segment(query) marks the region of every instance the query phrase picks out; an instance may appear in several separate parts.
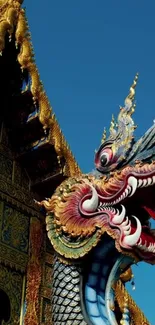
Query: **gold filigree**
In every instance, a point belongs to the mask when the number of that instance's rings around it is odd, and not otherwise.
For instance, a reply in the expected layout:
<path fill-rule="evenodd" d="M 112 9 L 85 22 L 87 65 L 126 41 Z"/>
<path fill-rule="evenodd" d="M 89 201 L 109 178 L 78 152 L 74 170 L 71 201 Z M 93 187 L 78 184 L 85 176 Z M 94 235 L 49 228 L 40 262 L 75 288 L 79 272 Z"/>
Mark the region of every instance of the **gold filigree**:
<path fill-rule="evenodd" d="M 141 310 L 136 304 L 125 288 L 125 287 L 121 281 L 120 279 L 116 284 L 114 289 L 115 291 L 115 296 L 120 309 L 123 314 L 124 306 L 124 297 L 126 297 L 128 301 L 128 306 L 132 320 L 134 323 L 134 325 L 150 325 L 149 321 L 147 320 L 145 316 Z"/>

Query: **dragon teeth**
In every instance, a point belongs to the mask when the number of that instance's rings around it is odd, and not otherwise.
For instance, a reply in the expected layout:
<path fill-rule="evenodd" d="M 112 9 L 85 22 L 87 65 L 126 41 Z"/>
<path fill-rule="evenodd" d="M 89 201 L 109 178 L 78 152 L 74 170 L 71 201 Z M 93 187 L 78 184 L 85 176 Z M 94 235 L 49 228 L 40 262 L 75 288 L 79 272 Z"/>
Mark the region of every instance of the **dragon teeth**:
<path fill-rule="evenodd" d="M 147 244 L 145 240 L 145 244 L 142 244 L 142 239 L 137 245 L 137 247 L 141 250 L 145 252 L 155 253 L 155 243 L 150 243 L 148 247 L 147 248 Z"/>
<path fill-rule="evenodd" d="M 155 245 L 152 243 L 151 243 L 148 248 L 149 253 L 150 252 L 154 252 L 155 250 Z"/>
<path fill-rule="evenodd" d="M 82 209 L 87 212 L 95 212 L 98 206 L 99 202 L 98 194 L 95 188 L 96 187 L 94 187 L 88 182 L 87 184 L 89 185 L 92 193 L 92 197 L 89 199 L 85 200 L 82 204 Z"/>
<path fill-rule="evenodd" d="M 125 236 L 129 236 L 131 232 L 131 226 L 128 230 L 124 230 L 124 234 Z"/>
<path fill-rule="evenodd" d="M 140 221 L 137 217 L 133 216 L 132 217 L 136 220 L 137 226 L 136 231 L 132 234 L 126 235 L 123 240 L 123 244 L 124 244 L 131 247 L 136 245 L 138 242 L 140 238 L 142 230 L 142 227 Z"/>
<path fill-rule="evenodd" d="M 130 198 L 135 192 L 137 188 L 137 183 L 138 183 L 136 178 L 132 176 L 131 175 L 128 179 L 128 184 L 131 188 L 132 189 L 130 194 L 129 195 Z"/>
<path fill-rule="evenodd" d="M 131 220 L 130 222 L 127 216 L 125 220 L 122 224 L 122 228 L 125 236 L 126 236 L 130 235 L 131 231 Z"/>
<path fill-rule="evenodd" d="M 138 181 L 138 185 L 139 189 L 141 187 L 146 187 L 150 185 L 152 180 L 150 179 L 152 178 L 147 178 L 149 179 L 139 179 Z"/>
<path fill-rule="evenodd" d="M 137 188 L 146 187 L 155 184 L 155 176 L 149 177 L 145 179 L 137 179 L 133 176 L 130 176 L 128 179 L 128 184 L 125 190 L 121 195 L 119 198 L 114 201 L 109 203 L 105 203 L 105 205 L 113 205 L 117 204 L 121 201 L 127 197 L 131 197 L 135 192 Z"/>
<path fill-rule="evenodd" d="M 153 179 L 149 178 L 147 180 L 148 185 L 151 185 L 152 184 L 152 180 Z"/>
<path fill-rule="evenodd" d="M 141 187 L 143 185 L 143 181 L 144 180 L 140 179 L 138 181 L 138 187 Z"/>
<path fill-rule="evenodd" d="M 107 205 L 116 204 L 123 200 L 124 199 L 128 196 L 132 196 L 135 192 L 137 188 L 137 183 L 138 183 L 136 178 L 134 176 L 130 176 L 128 180 L 128 184 L 125 190 L 118 199 L 113 202 L 107 204 Z"/>
<path fill-rule="evenodd" d="M 127 197 L 131 197 L 135 192 L 137 188 L 146 187 L 155 184 L 155 176 L 149 177 L 145 179 L 137 179 L 133 176 L 130 176 L 128 179 L 128 184 L 126 188 L 122 194 L 121 194 L 119 198 L 113 201 L 106 203 L 102 203 L 102 201 L 99 205 L 99 207 L 107 207 L 112 205 L 116 205 L 117 204 L 123 200 Z"/>
<path fill-rule="evenodd" d="M 155 183 L 155 176 L 151 177 L 146 178 L 148 179 L 138 179 L 138 187 L 137 185 L 138 188 L 142 187 L 146 187 L 151 185 Z"/>
<path fill-rule="evenodd" d="M 113 224 L 118 225 L 120 225 L 123 221 L 125 217 L 126 213 L 126 210 L 124 206 L 122 205 L 121 204 L 122 210 L 120 214 L 119 211 L 118 211 L 112 220 Z"/>
<path fill-rule="evenodd" d="M 122 224 L 122 226 L 126 231 L 126 228 L 129 224 L 129 220 L 127 216 L 125 220 Z"/>

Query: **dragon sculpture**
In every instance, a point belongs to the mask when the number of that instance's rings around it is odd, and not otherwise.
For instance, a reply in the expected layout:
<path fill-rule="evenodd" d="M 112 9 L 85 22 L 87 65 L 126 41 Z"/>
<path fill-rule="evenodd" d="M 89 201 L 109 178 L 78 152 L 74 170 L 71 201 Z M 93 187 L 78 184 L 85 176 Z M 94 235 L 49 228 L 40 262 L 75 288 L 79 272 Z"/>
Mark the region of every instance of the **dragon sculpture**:
<path fill-rule="evenodd" d="M 106 140 L 106 132 L 104 132 L 101 144 L 95 155 L 95 162 L 96 170 L 89 174 L 67 179 L 58 187 L 52 197 L 39 203 L 46 212 L 46 221 L 48 236 L 55 251 L 55 260 L 53 270 L 53 294 L 52 298 L 53 318 L 53 324 L 70 325 L 88 325 L 149 324 L 143 316 L 143 322 L 136 322 L 128 301 L 128 295 L 123 294 L 124 304 L 122 308 L 117 292 L 118 284 L 122 275 L 129 272 L 131 265 L 140 261 L 155 264 L 155 232 L 151 228 L 151 218 L 155 219 L 155 203 L 154 199 L 155 183 L 155 124 L 136 142 L 133 135 L 136 127 L 132 118 L 135 107 L 135 89 L 138 77 L 137 73 L 130 90 L 129 94 L 126 98 L 124 106 L 120 107 L 117 122 L 112 118 L 108 137 Z"/>

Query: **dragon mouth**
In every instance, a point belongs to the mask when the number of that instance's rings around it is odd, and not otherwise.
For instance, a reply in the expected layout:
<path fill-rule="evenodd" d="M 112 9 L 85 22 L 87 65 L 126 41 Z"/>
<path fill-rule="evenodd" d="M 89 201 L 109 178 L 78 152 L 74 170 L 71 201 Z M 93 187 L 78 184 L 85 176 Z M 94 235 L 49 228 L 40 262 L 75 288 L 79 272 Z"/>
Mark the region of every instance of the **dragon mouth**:
<path fill-rule="evenodd" d="M 122 220 L 122 225 L 124 229 L 123 235 L 120 241 L 122 247 L 126 249 L 134 246 L 139 256 L 146 260 L 151 260 L 155 259 L 155 230 L 151 228 L 151 219 L 155 219 L 155 176 L 148 174 L 147 176 L 141 175 L 133 175 L 128 178 L 127 185 L 120 197 L 116 198 L 112 204 L 114 209 L 117 208 L 120 203 L 123 205 L 125 210 L 124 217 Z M 105 204 L 106 209 L 107 204 Z"/>
<path fill-rule="evenodd" d="M 137 181 L 137 188 L 131 198 L 127 198 L 121 201 L 126 210 L 126 213 L 129 217 L 129 221 L 131 224 L 131 228 L 130 226 L 131 231 L 129 237 L 124 238 L 124 244 L 132 243 L 132 236 L 138 237 L 135 239 L 134 246 L 138 253 L 142 258 L 146 260 L 146 259 L 150 260 L 155 259 L 155 230 L 152 229 L 153 223 L 153 219 L 155 219 L 155 196 L 154 198 L 155 190 L 155 186 L 153 183 L 153 179 L 150 184 L 150 178 L 145 179 L 143 183 Z M 136 218 L 132 217 L 135 216 Z M 139 228 L 139 233 L 138 231 Z M 136 241 L 137 238 L 137 242 Z"/>
<path fill-rule="evenodd" d="M 119 237 L 118 237 L 116 232 L 116 238 L 117 243 L 119 238 L 119 244 L 122 249 L 129 250 L 134 250 L 138 255 L 138 256 L 151 263 L 155 263 L 155 230 L 151 228 L 151 219 L 155 219 L 155 171 L 150 170 L 150 172 L 146 169 L 145 173 L 134 173 L 130 174 L 126 177 L 122 187 L 113 196 L 109 197 L 105 197 L 98 192 L 98 200 L 97 213 L 107 213 L 109 218 L 109 223 L 112 229 L 119 229 Z M 86 201 L 82 203 L 85 205 Z"/>
<path fill-rule="evenodd" d="M 155 202 L 154 198 L 155 188 L 155 163 L 140 166 L 138 165 L 125 167 L 121 172 L 117 171 L 112 174 L 110 178 L 104 176 L 96 177 L 96 175 L 83 175 L 78 178 L 68 179 L 59 187 L 51 199 L 42 201 L 41 205 L 45 207 L 48 214 L 46 221 L 48 234 L 53 246 L 59 253 L 67 258 L 77 258 L 82 257 L 98 244 L 105 232 L 114 239 L 117 250 L 134 258 L 141 259 L 153 264 L 155 263 L 155 232 L 151 227 L 150 220 L 155 219 Z"/>

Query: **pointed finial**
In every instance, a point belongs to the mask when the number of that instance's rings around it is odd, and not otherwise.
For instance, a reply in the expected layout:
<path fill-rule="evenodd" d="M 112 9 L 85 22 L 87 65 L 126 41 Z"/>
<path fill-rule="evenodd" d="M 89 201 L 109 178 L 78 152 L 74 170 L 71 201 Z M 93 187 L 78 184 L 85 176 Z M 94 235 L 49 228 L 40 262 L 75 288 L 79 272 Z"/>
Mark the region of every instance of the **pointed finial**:
<path fill-rule="evenodd" d="M 106 129 L 104 127 L 104 131 L 102 137 L 101 143 L 104 143 L 106 139 Z"/>
<path fill-rule="evenodd" d="M 109 130 L 109 136 L 107 140 L 106 137 L 106 132 L 105 128 L 104 131 L 101 143 L 103 144 L 104 142 L 109 140 L 111 141 L 114 152 L 119 151 L 119 159 L 117 160 L 121 161 L 125 159 L 125 154 L 128 153 L 128 152 L 132 145 L 134 137 L 133 135 L 135 130 L 136 126 L 132 117 L 132 115 L 134 111 L 136 106 L 135 99 L 135 89 L 137 84 L 138 78 L 138 73 L 137 73 L 130 88 L 129 94 L 128 95 L 125 100 L 125 105 L 120 107 L 120 111 L 117 118 L 117 121 L 115 121 L 113 114 Z"/>
<path fill-rule="evenodd" d="M 137 84 L 139 74 L 137 73 L 134 79 L 132 86 L 130 88 L 130 92 L 128 96 L 131 100 L 134 100 L 135 93 L 135 89 Z"/>
<path fill-rule="evenodd" d="M 136 105 L 134 102 L 135 96 L 135 90 L 137 83 L 139 74 L 137 73 L 134 79 L 132 86 L 130 87 L 130 91 L 128 95 L 125 100 L 125 107 L 127 108 L 131 115 L 132 115 L 135 109 Z"/>

